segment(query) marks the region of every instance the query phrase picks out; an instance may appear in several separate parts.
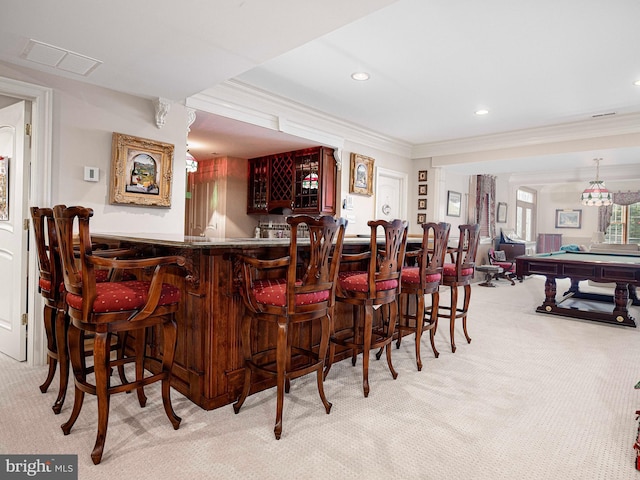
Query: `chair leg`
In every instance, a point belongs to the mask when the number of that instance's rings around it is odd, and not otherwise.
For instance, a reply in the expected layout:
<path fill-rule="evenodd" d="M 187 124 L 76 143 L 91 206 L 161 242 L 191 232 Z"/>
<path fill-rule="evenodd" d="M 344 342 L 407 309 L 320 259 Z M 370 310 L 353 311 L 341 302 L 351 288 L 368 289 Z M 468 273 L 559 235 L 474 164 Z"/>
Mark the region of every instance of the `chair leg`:
<path fill-rule="evenodd" d="M 470 303 L 471 291 L 471 285 L 468 284 L 464 286 L 464 293 L 463 314 L 462 318 L 463 326 L 463 331 L 465 336 L 468 343 L 471 343 L 471 339 L 468 334 L 467 329 L 467 316 L 468 308 Z"/>
<path fill-rule="evenodd" d="M 330 316 L 329 326 L 328 345 L 328 349 L 329 353 L 324 366 L 323 376 L 323 380 L 325 380 L 332 365 L 334 360 L 335 354 L 335 343 L 331 341 L 331 337 L 335 334 L 335 328 L 334 317 L 335 307 L 333 307 Z"/>
<path fill-rule="evenodd" d="M 438 320 L 439 298 L 439 293 L 437 291 L 431 294 L 432 299 L 432 303 L 430 317 L 430 321 L 432 325 L 430 331 L 430 341 L 432 349 L 434 353 L 435 358 L 439 358 L 439 353 L 435 346 L 435 341 L 434 341 L 436 330 L 437 332 Z"/>
<path fill-rule="evenodd" d="M 117 358 L 121 359 L 125 357 L 125 353 L 127 340 L 128 336 L 128 332 L 120 332 L 117 334 L 118 338 L 118 343 Z M 122 384 L 126 384 L 129 383 L 126 375 L 124 365 L 119 365 L 118 370 L 119 376 Z M 127 393 L 131 393 L 128 390 Z"/>
<path fill-rule="evenodd" d="M 418 371 L 421 371 L 422 367 L 421 354 L 420 348 L 421 344 L 421 338 L 423 329 L 424 321 L 424 294 L 419 294 L 415 296 L 417 301 L 415 314 L 416 316 L 416 323 L 415 344 L 415 348 L 416 362 Z"/>
<path fill-rule="evenodd" d="M 294 342 L 294 336 L 297 345 L 300 345 L 300 331 L 292 325 L 287 328 L 287 340 L 285 356 L 286 361 L 285 368 L 285 372 L 291 372 L 292 349 L 292 345 Z M 290 384 L 291 386 L 290 378 L 285 374 L 285 380 L 284 391 L 287 395 L 290 391 Z"/>
<path fill-rule="evenodd" d="M 80 347 L 84 341 L 84 337 L 82 333 L 78 328 L 71 324 L 69 327 L 68 336 L 69 354 L 75 378 L 74 401 L 72 412 L 67 422 L 61 425 L 64 435 L 68 435 L 70 432 L 81 411 L 85 393 L 78 387 L 78 383 L 84 383 L 86 380 L 86 374 L 84 354 L 84 349 Z"/>
<path fill-rule="evenodd" d="M 134 346 L 135 364 L 135 370 L 136 382 L 141 382 L 144 377 L 144 365 L 146 341 L 146 329 L 142 328 L 135 332 Z M 140 406 L 145 407 L 147 400 L 143 386 L 139 386 L 136 390 Z M 163 353 L 163 359 L 165 354 Z"/>
<path fill-rule="evenodd" d="M 55 317 L 55 331 L 59 370 L 59 390 L 57 398 L 52 408 L 55 413 L 59 415 L 65 400 L 68 384 L 69 372 L 69 357 L 67 341 L 68 333 L 68 318 L 66 314 L 63 310 L 57 310 Z"/>
<path fill-rule="evenodd" d="M 358 332 L 358 327 L 360 320 L 360 308 L 354 305 L 353 307 L 354 317 L 354 330 L 353 337 L 354 343 L 357 343 L 357 339 L 359 335 Z M 352 366 L 356 366 L 358 352 L 356 348 L 352 348 Z"/>
<path fill-rule="evenodd" d="M 282 417 L 284 397 L 285 381 L 285 369 L 287 360 L 286 357 L 288 337 L 288 330 L 286 321 L 282 320 L 279 320 L 277 326 L 276 368 L 277 372 L 276 381 L 277 397 L 276 418 L 274 430 L 275 438 L 279 440 L 282 432 Z"/>
<path fill-rule="evenodd" d="M 92 460 L 94 464 L 99 464 L 101 460 L 104 448 L 108 426 L 109 408 L 109 374 L 110 368 L 109 361 L 110 345 L 108 333 L 96 333 L 94 339 L 94 365 L 95 381 L 98 410 L 98 430 L 95 444 L 91 456 Z"/>
<path fill-rule="evenodd" d="M 240 410 L 249 393 L 251 384 L 252 370 L 250 366 L 251 356 L 250 332 L 251 326 L 251 316 L 245 315 L 242 320 L 241 327 L 241 344 L 245 361 L 245 365 L 243 389 L 236 403 L 233 405 L 234 411 L 237 414 Z"/>
<path fill-rule="evenodd" d="M 321 336 L 318 354 L 319 364 L 317 372 L 317 377 L 318 391 L 322 402 L 325 408 L 326 413 L 329 415 L 332 405 L 327 399 L 323 387 L 323 380 L 324 360 L 327 354 L 330 332 L 331 316 L 329 313 L 327 316 L 320 319 L 321 325 Z"/>
<path fill-rule="evenodd" d="M 396 341 L 396 349 L 400 348 L 403 330 L 403 326 L 404 327 L 408 326 L 409 322 L 409 315 L 410 295 L 404 293 L 400 295 L 400 313 L 398 321 L 398 337 Z"/>
<path fill-rule="evenodd" d="M 372 335 L 373 309 L 371 305 L 366 305 L 364 308 L 364 318 L 363 341 L 363 386 L 364 396 L 367 398 L 370 390 L 368 379 L 369 359 Z"/>
<path fill-rule="evenodd" d="M 457 285 L 450 286 L 451 297 L 450 320 L 450 331 L 451 349 L 454 354 L 456 350 L 456 347 L 454 337 L 455 327 L 455 323 L 457 312 L 457 307 L 458 289 Z"/>
<path fill-rule="evenodd" d="M 389 320 L 387 327 L 387 336 L 392 339 L 394 333 L 398 315 L 398 305 L 396 300 L 387 305 L 388 309 L 387 311 Z M 386 346 L 386 356 L 389 369 L 392 375 L 393 379 L 397 378 L 398 374 L 395 370 L 392 364 L 391 354 L 392 350 L 390 341 Z"/>
<path fill-rule="evenodd" d="M 47 347 L 48 351 L 57 353 L 54 322 L 53 318 L 55 309 L 50 306 L 45 304 L 43 311 L 43 319 L 47 341 Z M 43 384 L 39 387 L 42 393 L 46 393 L 46 392 L 54 377 L 57 365 L 57 360 L 54 355 L 48 354 L 48 371 L 47 376 Z"/>
<path fill-rule="evenodd" d="M 171 317 L 163 322 L 163 345 L 162 370 L 165 375 L 161 382 L 162 386 L 162 399 L 165 412 L 175 431 L 179 428 L 181 418 L 174 412 L 171 402 L 170 391 L 171 373 L 175 355 L 177 336 L 177 325 L 172 315 Z"/>

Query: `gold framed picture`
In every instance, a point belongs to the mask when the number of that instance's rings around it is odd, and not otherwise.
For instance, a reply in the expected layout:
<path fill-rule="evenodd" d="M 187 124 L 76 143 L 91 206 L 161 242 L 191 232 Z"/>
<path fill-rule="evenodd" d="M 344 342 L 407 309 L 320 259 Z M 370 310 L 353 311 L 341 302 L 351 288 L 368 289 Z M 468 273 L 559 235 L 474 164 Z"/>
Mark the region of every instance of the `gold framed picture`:
<path fill-rule="evenodd" d="M 174 153 L 174 145 L 114 132 L 112 139 L 112 154 L 110 200 L 110 204 L 123 204 L 145 206 L 171 207 L 172 168 Z"/>
<path fill-rule="evenodd" d="M 351 153 L 350 187 L 348 192 L 352 193 L 369 196 L 373 195 L 373 175 L 374 159 L 369 157 L 354 153 Z"/>
<path fill-rule="evenodd" d="M 426 184 L 419 184 L 418 187 L 418 195 L 427 195 L 428 189 L 428 185 Z"/>
<path fill-rule="evenodd" d="M 428 171 L 426 170 L 420 170 L 422 171 L 418 171 L 418 181 L 422 182 L 426 182 L 428 178 Z"/>
<path fill-rule="evenodd" d="M 418 210 L 426 210 L 427 208 L 427 199 L 425 198 L 419 198 L 418 201 Z"/>
<path fill-rule="evenodd" d="M 417 224 L 421 225 L 425 223 L 426 223 L 426 214 L 422 213 L 418 213 L 417 216 Z"/>

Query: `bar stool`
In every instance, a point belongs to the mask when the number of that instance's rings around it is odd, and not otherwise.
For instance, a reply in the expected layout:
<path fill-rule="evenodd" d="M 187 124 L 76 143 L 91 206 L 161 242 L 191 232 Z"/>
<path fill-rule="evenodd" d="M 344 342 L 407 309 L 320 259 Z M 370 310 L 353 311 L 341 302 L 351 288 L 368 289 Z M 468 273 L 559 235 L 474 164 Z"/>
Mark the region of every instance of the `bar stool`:
<path fill-rule="evenodd" d="M 177 256 L 124 260 L 100 257 L 93 254 L 88 223 L 94 212 L 90 208 L 57 205 L 53 209 L 66 293 L 66 309 L 71 321 L 68 333 L 69 354 L 74 375 L 75 392 L 73 409 L 68 421 L 61 426 L 65 435 L 69 434 L 82 408 L 85 393 L 96 395 L 98 407 L 98 431 L 91 457 L 94 464 L 101 463 L 108 425 L 110 395 L 117 393 L 136 390 L 140 406 L 144 407 L 146 403 L 143 387 L 154 382 L 161 381 L 164 410 L 174 429 L 178 429 L 181 420 L 173 410 L 170 398 L 170 381 L 176 343 L 176 325 L 174 316 L 179 307 L 180 291 L 177 287 L 162 282 L 164 273 L 170 265 L 184 265 L 184 258 Z M 144 377 L 145 345 L 145 329 L 154 325 L 162 326 L 162 368 L 160 373 Z M 153 269 L 152 281 L 96 281 L 96 267 L 111 269 Z M 110 360 L 111 336 L 121 332 L 129 332 L 133 337 L 133 355 Z M 111 369 L 131 362 L 135 363 L 135 381 L 112 386 L 110 380 Z M 93 365 L 94 383 L 89 382 L 84 347 L 84 332 L 93 333 Z M 79 248 L 74 248 L 74 225 L 77 220 Z"/>
<path fill-rule="evenodd" d="M 68 383 L 69 363 L 66 347 L 66 341 L 67 329 L 62 285 L 62 275 L 53 215 L 53 210 L 49 208 L 30 207 L 34 233 L 39 271 L 39 290 L 44 300 L 43 317 L 47 343 L 48 372 L 44 383 L 39 387 L 42 393 L 46 393 L 53 380 L 58 363 L 60 366 L 58 395 L 52 407 L 54 413 L 59 414 L 64 402 Z"/>
<path fill-rule="evenodd" d="M 58 365 L 60 366 L 58 395 L 52 407 L 54 413 L 59 414 L 64 403 L 68 383 L 69 367 L 69 360 L 67 348 L 67 338 L 68 318 L 65 311 L 65 293 L 57 237 L 52 208 L 31 207 L 30 211 L 32 219 L 39 271 L 39 290 L 44 300 L 43 317 L 47 342 L 48 373 L 44 383 L 39 387 L 42 393 L 46 393 L 54 377 Z M 105 270 L 96 270 L 96 282 L 108 281 L 112 272 Z M 130 252 L 118 248 L 118 250 L 101 250 L 100 255 L 116 255 L 121 256 Z M 117 350 L 121 348 L 123 344 L 117 337 L 112 345 L 112 349 Z M 119 369 L 120 375 L 124 378 L 124 369 Z M 135 279 L 134 275 L 128 274 L 127 279 Z"/>
<path fill-rule="evenodd" d="M 368 376 L 370 349 L 380 349 L 378 359 L 382 348 L 386 346 L 387 363 L 393 378 L 397 378 L 397 373 L 392 366 L 390 344 L 393 339 L 398 316 L 398 307 L 397 300 L 401 287 L 400 277 L 405 254 L 407 235 L 407 222 L 397 219 L 390 222 L 380 220 L 367 222 L 371 232 L 370 246 L 368 251 L 362 253 L 342 255 L 335 301 L 352 305 L 354 313 L 353 327 L 337 332 L 333 323 L 330 340 L 329 360 L 324 373 L 325 379 L 334 361 L 336 344 L 352 352 L 352 365 L 355 365 L 358 353 L 363 352 L 363 385 L 364 397 L 368 396 L 370 390 Z M 384 245 L 379 247 L 377 233 L 378 227 L 384 231 Z M 379 319 L 374 325 L 374 307 L 378 307 Z"/>
<path fill-rule="evenodd" d="M 326 398 L 323 386 L 323 372 L 329 341 L 330 319 L 335 303 L 336 279 L 347 221 L 326 216 L 315 218 L 309 216 L 299 215 L 287 218 L 287 222 L 291 227 L 291 237 L 288 257 L 270 260 L 261 260 L 246 256 L 238 256 L 242 271 L 242 284 L 241 293 L 246 307 L 241 329 L 242 345 L 245 361 L 245 373 L 243 391 L 233 407 L 237 415 L 250 392 L 254 374 L 276 378 L 276 418 L 274 432 L 276 440 L 281 438 L 284 393 L 289 391 L 290 380 L 315 371 L 317 375 L 317 387 L 322 402 L 328 415 L 332 405 Z M 264 322 L 277 327 L 276 346 L 260 352 L 253 352 L 252 331 L 257 322 Z M 295 344 L 295 326 L 318 320 L 320 324 L 320 340 L 317 349 L 308 344 Z M 307 225 L 309 232 L 309 253 L 298 251 L 301 225 Z"/>
<path fill-rule="evenodd" d="M 452 263 L 444 263 L 442 284 L 450 287 L 450 295 L 451 301 L 450 306 L 439 305 L 438 317 L 450 319 L 450 335 L 452 352 L 456 351 L 454 337 L 455 323 L 456 319 L 461 318 L 465 337 L 468 343 L 472 342 L 467 331 L 467 316 L 471 293 L 471 281 L 474 276 L 476 254 L 479 240 L 480 224 L 459 225 L 460 234 L 457 248 L 449 250 Z M 464 299 L 462 309 L 457 306 L 459 286 L 464 287 Z"/>
<path fill-rule="evenodd" d="M 418 262 L 416 266 L 404 266 L 401 274 L 400 315 L 397 327 L 397 337 L 396 347 L 400 347 L 403 335 L 407 332 L 415 332 L 415 352 L 418 371 L 422 370 L 422 362 L 420 353 L 421 337 L 423 332 L 427 330 L 430 332 L 430 340 L 432 349 L 436 358 L 440 355 L 435 346 L 434 337 L 438 323 L 439 291 L 450 228 L 450 223 L 422 223 L 423 234 L 422 245 L 419 250 L 409 251 L 406 254 L 407 261 L 413 259 Z M 431 305 L 430 309 L 425 309 L 425 295 L 431 295 Z M 415 313 L 410 312 L 410 304 L 415 302 Z"/>

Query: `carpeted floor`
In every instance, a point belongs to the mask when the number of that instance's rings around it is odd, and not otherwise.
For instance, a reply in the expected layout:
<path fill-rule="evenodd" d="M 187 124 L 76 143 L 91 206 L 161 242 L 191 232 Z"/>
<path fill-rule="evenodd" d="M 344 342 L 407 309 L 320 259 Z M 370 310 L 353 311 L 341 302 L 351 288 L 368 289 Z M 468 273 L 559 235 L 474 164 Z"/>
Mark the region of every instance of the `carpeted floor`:
<path fill-rule="evenodd" d="M 425 337 L 422 373 L 415 369 L 411 336 L 392 355 L 399 377 L 393 381 L 384 361 L 372 361 L 370 374 L 371 392 L 366 400 L 361 393 L 361 360 L 354 369 L 348 360 L 334 366 L 324 387 L 333 409 L 327 416 L 318 397 L 314 375 L 297 379 L 285 399 L 283 436 L 279 442 L 272 437 L 276 398 L 271 390 L 250 397 L 237 416 L 230 405 L 207 413 L 173 390 L 174 408 L 184 420 L 178 432 L 173 430 L 163 411 L 157 384 L 146 388 L 149 400 L 144 410 L 139 409 L 135 395 L 119 395 L 112 397 L 109 429 L 102 463 L 94 467 L 89 456 L 95 440 L 96 403 L 90 395 L 72 433 L 65 437 L 59 427 L 69 416 L 73 397 L 71 387 L 62 414 L 55 416 L 50 408 L 56 396 L 56 387 L 42 395 L 37 387 L 44 380 L 46 367 L 33 368 L 0 355 L 0 453 L 78 454 L 79 479 L 238 479 L 300 479 L 323 478 L 368 479 L 600 479 L 621 480 L 638 478 L 633 445 L 638 426 L 634 412 L 640 408 L 640 391 L 633 389 L 640 378 L 640 330 L 533 313 L 543 298 L 543 278 L 532 277 L 514 287 L 503 281 L 495 288 L 473 287 L 469 324 L 472 344 L 465 343 L 460 326 L 457 330 L 457 353 L 449 352 L 447 328 L 440 328 L 436 337 L 441 357 L 435 360 Z M 558 281 L 558 293 L 569 285 Z M 443 288 L 442 297 L 446 303 L 449 292 Z"/>

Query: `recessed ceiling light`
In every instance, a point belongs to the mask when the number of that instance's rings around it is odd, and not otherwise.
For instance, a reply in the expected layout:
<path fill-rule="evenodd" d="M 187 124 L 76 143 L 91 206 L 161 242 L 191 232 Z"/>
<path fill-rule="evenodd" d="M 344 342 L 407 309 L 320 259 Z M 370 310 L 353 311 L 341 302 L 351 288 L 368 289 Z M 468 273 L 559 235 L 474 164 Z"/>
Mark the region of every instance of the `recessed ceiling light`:
<path fill-rule="evenodd" d="M 365 81 L 369 79 L 370 77 L 370 75 L 368 73 L 364 72 L 355 72 L 351 74 L 351 78 L 357 81 Z"/>
<path fill-rule="evenodd" d="M 640 86 L 640 78 L 638 81 L 637 79 L 634 83 L 635 86 Z"/>
<path fill-rule="evenodd" d="M 476 113 L 474 114 L 479 115 L 486 115 L 490 112 L 486 109 L 480 109 L 474 112 Z"/>

